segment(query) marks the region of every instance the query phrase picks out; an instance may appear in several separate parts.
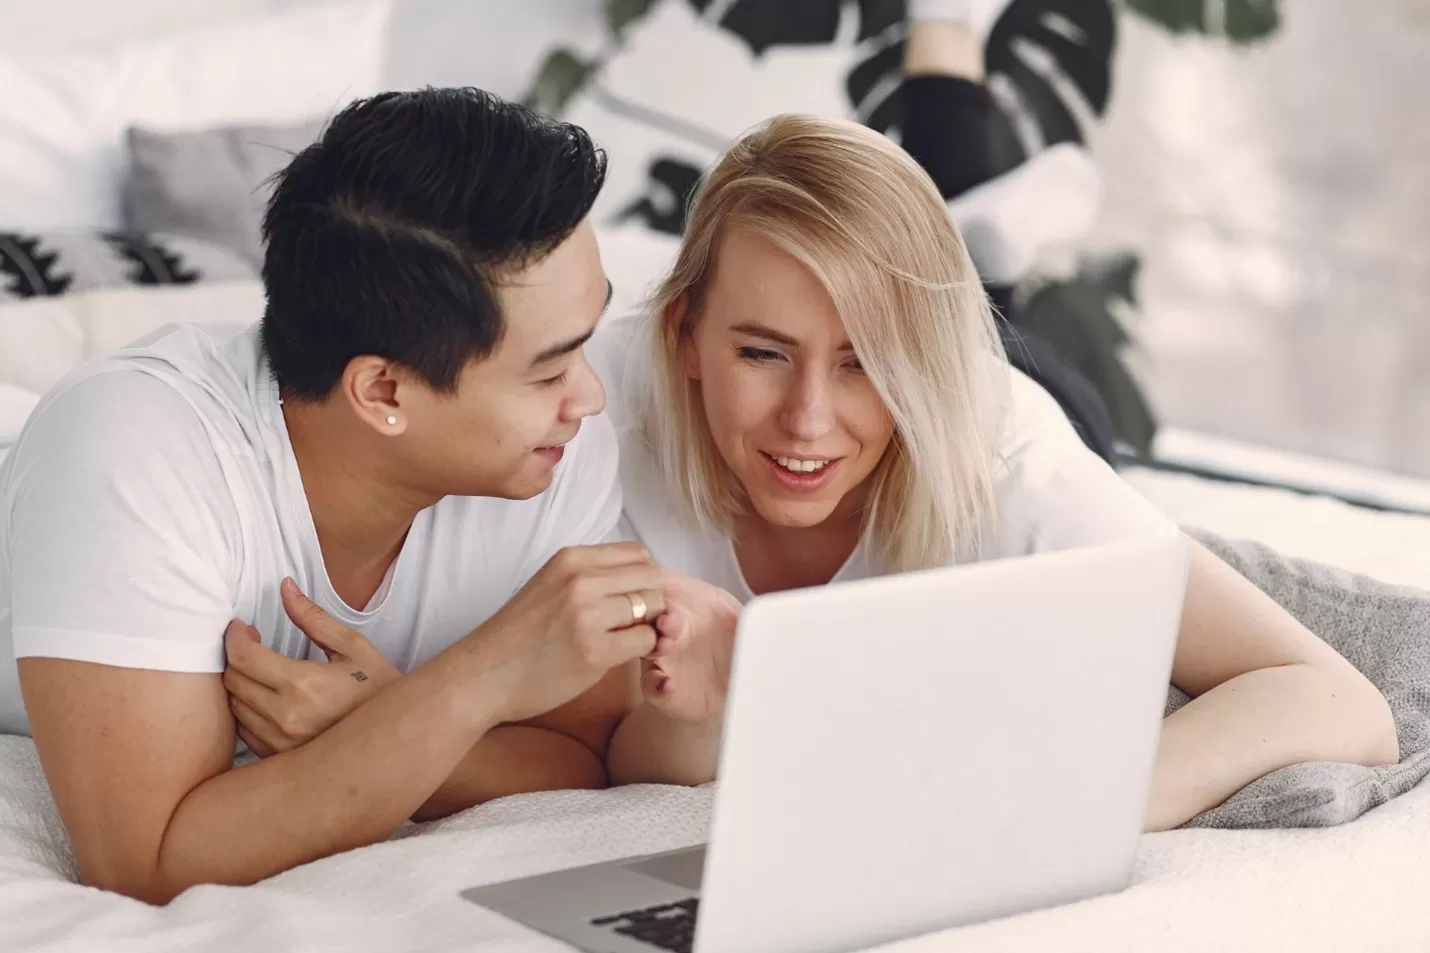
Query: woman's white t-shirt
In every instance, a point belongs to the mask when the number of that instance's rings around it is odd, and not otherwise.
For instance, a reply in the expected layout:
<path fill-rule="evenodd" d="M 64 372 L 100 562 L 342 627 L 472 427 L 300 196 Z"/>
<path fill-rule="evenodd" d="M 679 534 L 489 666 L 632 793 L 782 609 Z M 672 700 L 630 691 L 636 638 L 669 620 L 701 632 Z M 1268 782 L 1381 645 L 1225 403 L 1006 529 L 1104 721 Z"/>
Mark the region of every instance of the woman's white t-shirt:
<path fill-rule="evenodd" d="M 1163 535 L 1177 530 L 1176 525 L 1083 443 L 1057 402 L 1036 382 L 1009 365 L 1011 404 L 996 450 L 995 490 L 1000 521 L 985 543 L 981 559 L 996 559 Z M 608 411 L 618 433 L 623 503 L 622 534 L 645 543 L 657 563 L 724 588 L 744 602 L 752 598 L 728 535 L 704 530 L 685 516 L 670 484 L 659 471 L 639 426 L 639 407 L 649 387 L 645 318 L 629 317 L 603 324 L 587 353 L 607 387 Z M 877 575 L 882 571 L 862 541 L 831 581 L 849 581 Z"/>
<path fill-rule="evenodd" d="M 278 588 L 286 575 L 339 622 L 360 632 L 403 672 L 418 666 L 492 616 L 560 548 L 615 539 L 620 510 L 615 434 L 604 415 L 586 419 L 545 492 L 527 500 L 448 496 L 418 514 L 387 576 L 366 607 L 346 606 L 329 581 L 274 383 L 261 350 L 258 327 L 171 326 L 131 349 L 75 372 L 44 397 L 0 469 L 0 733 L 28 733 L 16 672 L 16 657 L 49 656 L 127 667 L 184 672 L 221 672 L 225 664 L 222 633 L 233 617 L 255 625 L 267 645 L 290 658 L 323 657 L 285 615 Z"/>

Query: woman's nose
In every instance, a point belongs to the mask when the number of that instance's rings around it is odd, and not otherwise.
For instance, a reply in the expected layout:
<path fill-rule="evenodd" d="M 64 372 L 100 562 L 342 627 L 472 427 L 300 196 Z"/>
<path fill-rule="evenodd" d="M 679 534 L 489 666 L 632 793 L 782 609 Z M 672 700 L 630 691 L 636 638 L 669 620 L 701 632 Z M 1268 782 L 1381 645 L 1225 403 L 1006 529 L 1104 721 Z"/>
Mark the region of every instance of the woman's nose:
<path fill-rule="evenodd" d="M 792 388 L 787 400 L 784 416 L 784 426 L 794 438 L 803 442 L 813 442 L 825 436 L 833 426 L 832 392 L 831 383 L 818 373 L 807 373 L 792 379 Z"/>

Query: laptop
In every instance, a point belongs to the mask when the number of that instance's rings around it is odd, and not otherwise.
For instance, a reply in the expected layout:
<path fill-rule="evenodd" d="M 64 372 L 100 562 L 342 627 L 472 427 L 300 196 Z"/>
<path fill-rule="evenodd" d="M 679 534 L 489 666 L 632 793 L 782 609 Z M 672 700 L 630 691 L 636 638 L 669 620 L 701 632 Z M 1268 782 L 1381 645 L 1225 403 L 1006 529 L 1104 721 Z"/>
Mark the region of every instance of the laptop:
<path fill-rule="evenodd" d="M 709 837 L 701 847 L 592 865 L 468 889 L 462 897 L 588 953 L 839 953 L 1121 890 L 1129 881 L 1145 817 L 1186 581 L 1188 552 L 1182 534 L 1165 538 L 1014 558 L 771 594 L 750 600 L 740 617 Z"/>

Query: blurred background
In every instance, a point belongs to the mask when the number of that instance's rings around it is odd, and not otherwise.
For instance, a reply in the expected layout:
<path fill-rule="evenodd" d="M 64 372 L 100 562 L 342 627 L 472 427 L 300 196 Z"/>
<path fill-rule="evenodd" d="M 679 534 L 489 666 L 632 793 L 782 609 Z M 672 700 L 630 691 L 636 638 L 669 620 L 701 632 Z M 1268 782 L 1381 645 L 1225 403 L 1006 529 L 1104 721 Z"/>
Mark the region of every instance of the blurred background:
<path fill-rule="evenodd" d="M 988 37 L 989 86 L 1000 117 L 998 163 L 1007 171 L 1058 142 L 1088 149 L 1103 180 L 1095 227 L 1045 250 L 1019 290 L 1027 319 L 1052 337 L 1103 394 L 1121 439 L 1136 453 L 1188 454 L 1202 436 L 1424 478 L 1430 471 L 1430 123 L 1423 94 L 1430 56 L 1430 0 L 1015 0 Z M 683 197 L 727 140 L 778 110 L 810 110 L 856 117 L 895 137 L 903 4 L 894 0 L 395 0 L 376 46 L 297 20 L 249 52 L 247 23 L 316 5 L 304 0 L 0 0 L 0 101 L 41 76 L 58 112 L 72 107 L 65 82 L 101 103 L 152 60 L 205 49 L 207 76 L 172 92 L 165 109 L 180 116 L 209 83 L 235 99 L 283 61 L 306 57 L 336 80 L 304 104 L 299 89 L 281 116 L 235 110 L 190 119 L 189 127 L 241 121 L 294 125 L 369 87 L 475 84 L 585 125 L 611 154 L 611 177 L 595 214 L 608 228 L 678 235 Z M 37 108 L 24 117 L 0 105 L 0 181 L 34 157 L 19 147 Z M 7 220 L 0 200 L 0 232 L 71 232 L 84 222 Z M 119 54 L 145 48 L 147 60 Z"/>

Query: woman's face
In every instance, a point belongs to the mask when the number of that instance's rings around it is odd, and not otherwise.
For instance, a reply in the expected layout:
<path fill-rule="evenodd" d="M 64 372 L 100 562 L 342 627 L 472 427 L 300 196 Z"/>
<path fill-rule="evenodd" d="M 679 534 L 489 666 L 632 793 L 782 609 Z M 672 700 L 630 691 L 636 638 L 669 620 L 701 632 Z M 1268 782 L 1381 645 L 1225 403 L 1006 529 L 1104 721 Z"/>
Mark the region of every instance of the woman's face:
<path fill-rule="evenodd" d="M 851 516 L 863 506 L 864 494 L 859 491 L 886 451 L 895 427 L 879 395 L 861 369 L 832 300 L 811 272 L 774 243 L 751 231 L 734 229 L 727 232 L 716 250 L 714 272 L 693 334 L 682 356 L 687 375 L 699 381 L 709 426 L 721 454 L 742 483 L 756 512 L 768 522 L 785 528 L 819 525 L 837 512 Z"/>

